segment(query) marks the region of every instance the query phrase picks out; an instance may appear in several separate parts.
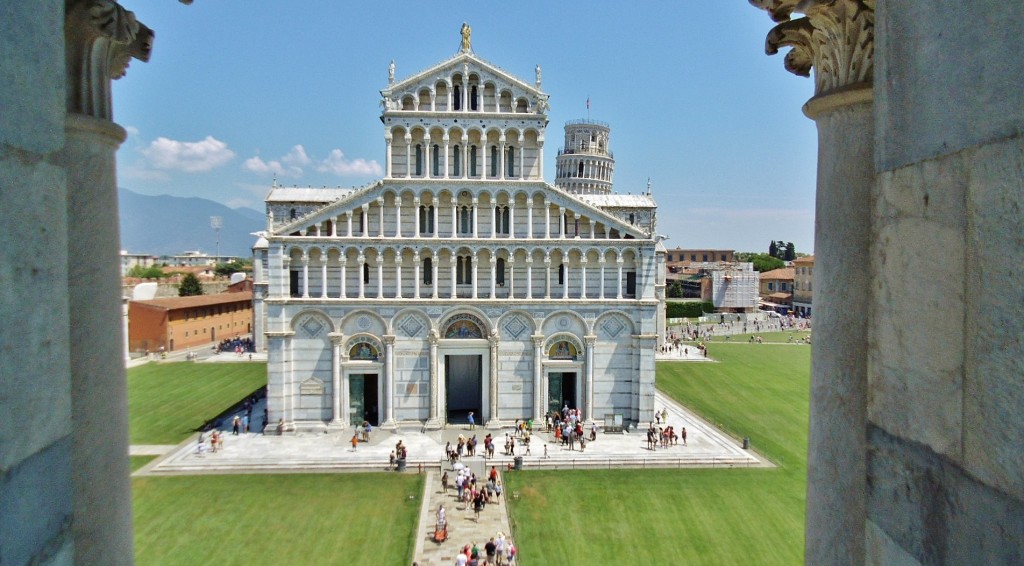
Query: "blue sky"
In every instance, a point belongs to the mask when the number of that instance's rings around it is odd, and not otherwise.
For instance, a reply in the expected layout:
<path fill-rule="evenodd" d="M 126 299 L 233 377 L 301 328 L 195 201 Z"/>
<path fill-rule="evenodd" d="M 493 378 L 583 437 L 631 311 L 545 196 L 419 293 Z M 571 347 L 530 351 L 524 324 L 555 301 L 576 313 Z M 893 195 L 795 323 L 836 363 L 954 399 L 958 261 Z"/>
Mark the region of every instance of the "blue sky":
<path fill-rule="evenodd" d="M 384 150 L 378 91 L 386 86 L 388 63 L 394 59 L 399 80 L 456 54 L 463 20 L 471 24 L 474 53 L 531 83 L 537 63 L 543 68 L 543 90 L 551 95 L 545 159 L 546 180 L 553 181 L 554 161 L 565 121 L 587 117 L 586 100 L 591 102 L 589 117 L 611 124 L 611 148 L 616 157 L 615 190 L 620 193 L 643 192 L 650 177 L 658 207 L 658 232 L 669 236 L 668 246 L 766 251 L 770 240 L 793 241 L 800 252 L 812 252 L 816 136 L 814 125 L 799 109 L 814 90 L 811 81 L 785 72 L 781 55 L 765 56 L 764 39 L 772 24 L 766 14 L 743 0 L 640 2 L 380 2 L 232 0 L 197 0 L 191 7 L 169 0 L 121 2 L 157 33 L 151 62 L 133 62 L 126 77 L 114 83 L 114 115 L 130 134 L 118 154 L 119 185 L 144 194 L 194 196 L 261 210 L 274 173 L 284 185 L 357 187 L 382 176 Z"/>

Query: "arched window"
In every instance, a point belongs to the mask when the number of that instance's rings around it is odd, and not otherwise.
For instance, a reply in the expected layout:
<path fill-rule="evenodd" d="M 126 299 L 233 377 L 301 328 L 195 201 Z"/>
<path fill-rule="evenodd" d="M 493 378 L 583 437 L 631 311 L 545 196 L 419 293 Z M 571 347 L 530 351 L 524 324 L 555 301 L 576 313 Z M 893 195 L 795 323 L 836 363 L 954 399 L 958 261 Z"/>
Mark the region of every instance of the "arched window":
<path fill-rule="evenodd" d="M 584 165 L 581 161 L 578 165 L 578 170 L 577 177 L 583 177 L 584 175 Z"/>
<path fill-rule="evenodd" d="M 515 149 L 512 145 L 507 148 L 507 164 L 506 162 L 507 171 L 506 173 L 507 177 L 511 178 L 515 176 Z"/>
<path fill-rule="evenodd" d="M 504 207 L 501 218 L 503 229 L 502 234 L 508 234 L 511 232 L 510 221 L 510 211 L 509 207 Z"/>
<path fill-rule="evenodd" d="M 461 86 L 456 84 L 453 89 L 453 110 L 462 110 L 461 96 L 462 92 L 461 90 Z"/>
<path fill-rule="evenodd" d="M 459 210 L 459 233 L 465 235 L 473 234 L 472 209 L 468 206 L 462 206 Z"/>
<path fill-rule="evenodd" d="M 629 216 L 629 220 L 630 224 L 635 224 L 635 214 L 630 212 Z M 707 261 L 707 258 L 705 254 L 704 259 L 704 261 Z"/>
<path fill-rule="evenodd" d="M 477 148 L 475 145 L 471 145 L 470 149 L 469 168 L 469 175 L 474 177 L 478 175 L 477 171 L 478 167 L 477 162 Z"/>
<path fill-rule="evenodd" d="M 291 208 L 293 209 L 290 209 L 290 219 L 296 219 L 297 217 L 297 212 L 295 208 Z"/>
<path fill-rule="evenodd" d="M 436 177 L 440 176 L 440 148 L 438 144 L 434 144 L 432 148 L 432 175 Z"/>
<path fill-rule="evenodd" d="M 456 284 L 472 284 L 472 256 L 457 256 L 456 277 Z"/>
<path fill-rule="evenodd" d="M 495 145 L 491 145 L 491 158 L 490 177 L 498 177 L 498 147 Z"/>
<path fill-rule="evenodd" d="M 421 205 L 419 209 L 420 227 L 420 235 L 430 235 L 434 233 L 434 222 L 433 213 L 434 209 L 433 205 L 428 206 L 426 205 Z"/>
<path fill-rule="evenodd" d="M 356 232 L 362 235 L 365 229 L 366 212 L 361 210 L 360 211 L 357 218 L 357 223 Z"/>
<path fill-rule="evenodd" d="M 558 270 L 558 284 L 563 285 L 565 280 L 565 263 L 560 263 Z"/>
<path fill-rule="evenodd" d="M 423 284 L 427 285 L 431 285 L 433 281 L 432 280 L 433 273 L 432 270 L 432 258 L 428 257 L 423 259 L 422 264 L 423 275 L 422 278 Z"/>
<path fill-rule="evenodd" d="M 453 149 L 454 150 L 453 161 L 453 175 L 457 177 L 461 175 L 461 153 L 459 145 L 455 145 Z"/>
<path fill-rule="evenodd" d="M 370 271 L 368 262 L 363 262 L 363 284 L 369 284 Z"/>
<path fill-rule="evenodd" d="M 496 284 L 503 287 L 505 284 L 505 268 L 506 264 L 504 258 L 498 258 L 496 262 Z"/>
<path fill-rule="evenodd" d="M 470 110 L 474 111 L 478 110 L 478 87 L 475 85 L 471 87 Z"/>
<path fill-rule="evenodd" d="M 420 176 L 423 174 L 423 149 L 421 144 L 417 144 L 415 147 L 415 175 Z"/>

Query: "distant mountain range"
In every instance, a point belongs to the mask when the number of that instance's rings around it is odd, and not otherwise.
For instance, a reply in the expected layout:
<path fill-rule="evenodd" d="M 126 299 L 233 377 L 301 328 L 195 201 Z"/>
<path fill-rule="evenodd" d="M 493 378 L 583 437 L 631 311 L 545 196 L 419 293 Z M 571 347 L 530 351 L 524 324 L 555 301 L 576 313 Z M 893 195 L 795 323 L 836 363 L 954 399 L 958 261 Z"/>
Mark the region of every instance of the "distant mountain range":
<path fill-rule="evenodd" d="M 164 195 L 158 196 L 149 196 L 136 193 L 128 189 L 119 188 L 119 204 L 121 248 L 131 253 L 158 255 L 178 255 L 187 250 L 199 250 L 210 255 L 217 254 L 217 234 L 211 226 L 211 216 L 219 216 L 222 220 L 222 226 L 219 232 L 219 255 L 250 257 L 255 239 L 250 233 L 265 229 L 266 219 L 264 214 L 256 210 L 242 207 L 233 209 L 219 203 L 201 198 L 189 198 Z"/>

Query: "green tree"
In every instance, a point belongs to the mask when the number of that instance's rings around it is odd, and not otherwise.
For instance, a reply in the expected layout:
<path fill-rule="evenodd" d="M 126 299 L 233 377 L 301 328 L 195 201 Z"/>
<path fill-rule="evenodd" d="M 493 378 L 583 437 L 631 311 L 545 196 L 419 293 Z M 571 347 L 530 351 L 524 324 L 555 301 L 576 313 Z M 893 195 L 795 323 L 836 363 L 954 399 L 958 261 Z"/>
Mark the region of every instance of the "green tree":
<path fill-rule="evenodd" d="M 667 291 L 667 298 L 683 298 L 684 294 L 682 283 L 680 280 L 675 280 L 668 286 Z"/>
<path fill-rule="evenodd" d="M 163 270 L 157 266 L 144 267 L 141 265 L 135 265 L 127 272 L 127 276 L 130 277 L 150 279 L 157 279 L 165 277 Z"/>
<path fill-rule="evenodd" d="M 792 261 L 796 259 L 796 255 L 795 246 L 793 242 L 788 242 L 785 248 L 784 257 L 783 259 L 786 261 Z"/>
<path fill-rule="evenodd" d="M 192 296 L 203 295 L 203 288 L 198 278 L 192 273 L 187 273 L 182 279 L 178 288 L 179 296 Z"/>
<path fill-rule="evenodd" d="M 769 256 L 774 257 L 778 257 L 778 247 L 775 240 L 772 240 L 769 247 L 768 254 Z"/>
<path fill-rule="evenodd" d="M 750 259 L 756 272 L 765 272 L 784 267 L 785 263 L 781 259 L 765 254 L 757 254 Z"/>
<path fill-rule="evenodd" d="M 226 277 L 237 272 L 242 272 L 251 273 L 253 269 L 251 260 L 237 260 L 237 259 L 230 262 L 217 264 L 214 271 L 217 276 Z"/>

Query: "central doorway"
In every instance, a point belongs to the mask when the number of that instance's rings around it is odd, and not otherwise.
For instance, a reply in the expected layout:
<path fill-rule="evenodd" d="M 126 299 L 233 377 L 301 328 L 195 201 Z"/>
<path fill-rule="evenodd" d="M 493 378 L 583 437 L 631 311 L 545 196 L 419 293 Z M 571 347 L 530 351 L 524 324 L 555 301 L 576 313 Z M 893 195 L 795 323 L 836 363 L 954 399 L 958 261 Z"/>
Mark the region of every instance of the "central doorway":
<path fill-rule="evenodd" d="M 379 426 L 378 374 L 349 374 L 349 406 L 350 424 L 359 425 L 365 420 L 374 426 Z"/>
<path fill-rule="evenodd" d="M 578 408 L 577 399 L 577 372 L 549 372 L 548 377 L 548 411 L 561 413 L 566 403 L 571 408 Z"/>
<path fill-rule="evenodd" d="M 446 416 L 447 422 L 460 424 L 467 423 L 468 412 L 472 411 L 477 424 L 482 423 L 483 390 L 482 383 L 482 355 L 445 355 L 445 386 Z"/>

